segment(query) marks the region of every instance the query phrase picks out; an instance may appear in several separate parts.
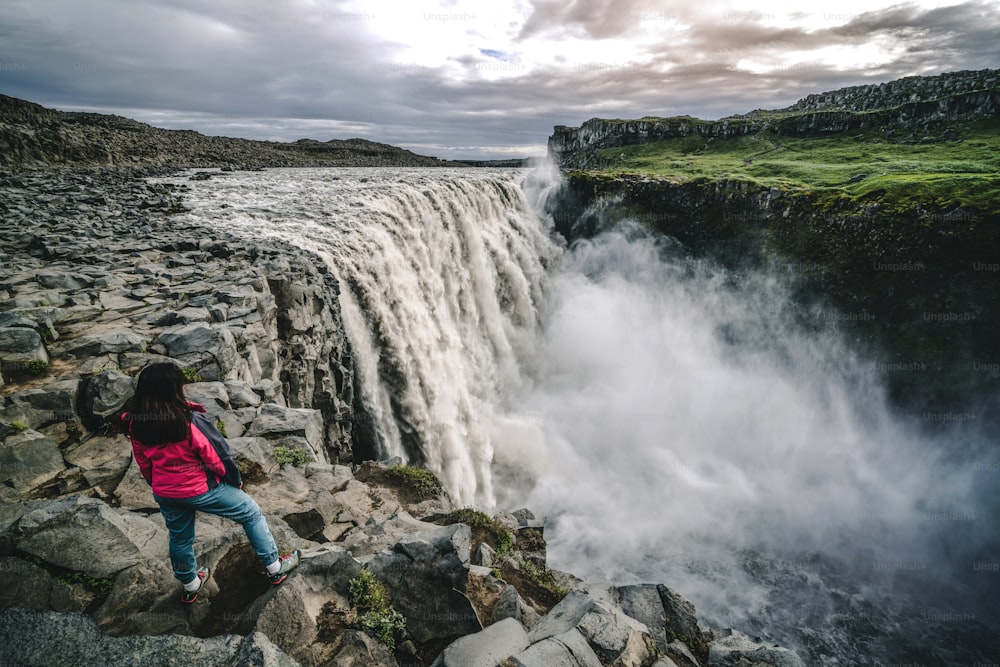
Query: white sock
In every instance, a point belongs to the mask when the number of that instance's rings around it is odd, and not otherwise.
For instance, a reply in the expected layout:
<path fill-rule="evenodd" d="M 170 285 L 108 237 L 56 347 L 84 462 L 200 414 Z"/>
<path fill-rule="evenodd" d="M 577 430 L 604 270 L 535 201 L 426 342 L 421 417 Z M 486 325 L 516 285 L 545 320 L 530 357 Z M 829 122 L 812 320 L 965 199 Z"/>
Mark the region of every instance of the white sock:
<path fill-rule="evenodd" d="M 275 562 L 271 564 L 266 566 L 266 569 L 269 574 L 273 574 L 278 572 L 281 568 L 281 563 L 280 559 L 275 561 Z"/>
<path fill-rule="evenodd" d="M 196 577 L 190 582 L 182 585 L 186 591 L 191 592 L 197 590 L 201 585 L 202 579 L 196 575 Z"/>

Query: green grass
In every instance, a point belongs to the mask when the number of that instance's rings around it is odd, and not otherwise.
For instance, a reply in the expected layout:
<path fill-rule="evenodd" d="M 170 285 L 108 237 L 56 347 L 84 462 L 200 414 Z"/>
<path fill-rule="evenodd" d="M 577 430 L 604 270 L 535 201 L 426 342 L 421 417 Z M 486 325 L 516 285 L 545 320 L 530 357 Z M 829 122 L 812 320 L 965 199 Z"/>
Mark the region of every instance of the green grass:
<path fill-rule="evenodd" d="M 200 374 L 196 369 L 190 368 L 183 368 L 182 373 L 187 383 L 199 383 L 204 381 L 203 377 Z"/>
<path fill-rule="evenodd" d="M 602 149 L 597 152 L 610 165 L 600 171 L 610 174 L 640 174 L 654 176 L 679 183 L 703 179 L 711 181 L 743 181 L 791 192 L 815 191 L 822 194 L 856 200 L 873 197 L 893 203 L 933 202 L 942 207 L 964 206 L 987 210 L 1000 210 L 1000 117 L 965 124 L 958 133 L 961 140 L 922 144 L 889 143 L 875 131 L 840 133 L 811 138 L 785 137 L 768 132 L 726 139 L 715 139 L 694 150 L 689 136 L 639 145 Z M 852 182 L 859 174 L 865 177 Z"/>

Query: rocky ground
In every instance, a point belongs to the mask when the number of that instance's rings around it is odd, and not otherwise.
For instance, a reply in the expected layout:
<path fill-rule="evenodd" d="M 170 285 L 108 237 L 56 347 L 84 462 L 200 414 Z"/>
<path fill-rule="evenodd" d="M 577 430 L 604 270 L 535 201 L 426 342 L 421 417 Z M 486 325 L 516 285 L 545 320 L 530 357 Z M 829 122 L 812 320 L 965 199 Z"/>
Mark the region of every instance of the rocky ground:
<path fill-rule="evenodd" d="M 265 246 L 202 229 L 179 228 L 169 216 L 183 207 L 176 191 L 136 179 L 144 173 L 122 170 L 0 173 L 0 368 L 3 397 L 0 414 L 0 664 L 397 665 L 677 665 L 802 665 L 795 653 L 730 630 L 712 632 L 700 627 L 691 604 L 662 585 L 613 586 L 546 569 L 544 523 L 526 510 L 492 516 L 454 506 L 433 476 L 395 461 L 357 465 L 353 452 L 357 422 L 352 363 L 340 319 L 337 281 L 305 251 L 270 242 Z M 279 588 L 268 585 L 239 526 L 207 515 L 198 518 L 198 561 L 213 569 L 205 592 L 191 608 L 181 604 L 167 557 L 167 535 L 149 489 L 133 465 L 128 440 L 116 431 L 116 416 L 132 392 L 133 377 L 144 365 L 167 357 L 186 368 L 188 397 L 203 404 L 230 441 L 251 495 L 261 504 L 281 549 L 303 549 L 303 564 Z"/>
<path fill-rule="evenodd" d="M 28 101 L 0 95 L 0 168 L 21 169 L 66 165 L 154 167 L 222 167 L 247 168 L 337 166 L 459 166 L 463 164 L 415 154 L 399 147 L 357 138 L 325 141 L 302 139 L 292 142 L 259 141 L 227 137 L 207 136 L 191 130 L 166 130 L 116 115 L 60 111 L 46 108 Z"/>

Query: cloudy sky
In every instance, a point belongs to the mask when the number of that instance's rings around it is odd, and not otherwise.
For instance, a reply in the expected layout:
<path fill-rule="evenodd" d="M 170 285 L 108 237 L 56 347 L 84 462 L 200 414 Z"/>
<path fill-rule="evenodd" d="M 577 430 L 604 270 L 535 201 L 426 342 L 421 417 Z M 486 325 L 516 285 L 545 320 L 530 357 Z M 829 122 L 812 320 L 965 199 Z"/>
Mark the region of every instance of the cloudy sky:
<path fill-rule="evenodd" d="M 447 159 L 539 155 L 554 124 L 577 125 L 589 118 L 689 115 L 707 118 L 788 105 L 807 94 L 912 75 L 1000 66 L 1000 0 L 884 2 L 880 0 L 829 0 L 741 3 L 723 0 L 1 0 L 0 5 L 0 92 L 61 109 L 118 113 L 162 127 L 193 129 L 210 134 L 281 140 L 364 137 Z"/>

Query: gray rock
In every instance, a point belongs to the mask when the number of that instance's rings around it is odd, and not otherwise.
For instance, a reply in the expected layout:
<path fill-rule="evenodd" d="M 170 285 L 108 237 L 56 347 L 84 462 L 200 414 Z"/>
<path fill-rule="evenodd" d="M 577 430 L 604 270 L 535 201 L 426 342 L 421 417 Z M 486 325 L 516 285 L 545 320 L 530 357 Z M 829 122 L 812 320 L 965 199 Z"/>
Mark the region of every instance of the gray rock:
<path fill-rule="evenodd" d="M 109 577 L 148 558 L 163 558 L 167 551 L 167 538 L 165 528 L 138 514 L 110 507 L 102 501 L 90 498 L 71 497 L 66 499 L 49 501 L 23 515 L 17 525 L 18 532 L 24 536 L 18 542 L 18 548 L 53 564 L 86 573 L 94 577 Z"/>
<path fill-rule="evenodd" d="M 126 401 L 134 394 L 133 378 L 118 370 L 106 370 L 92 377 L 86 384 L 84 395 L 87 410 L 90 415 L 101 418 L 111 417 L 119 414 Z"/>
<path fill-rule="evenodd" d="M 256 667 L 298 667 L 297 663 L 278 649 L 263 635 L 256 633 L 246 638 L 234 635 L 200 638 L 178 635 L 110 637 L 99 632 L 93 620 L 84 615 L 20 609 L 0 610 L 0 634 L 6 638 L 0 645 L 0 664 L 24 667 L 48 667 L 52 665 L 108 665 L 140 667 L 163 667 L 181 665 L 197 665 L 201 667 L 226 667 L 232 665 L 252 665 Z"/>
<path fill-rule="evenodd" d="M 292 659 L 271 642 L 267 635 L 259 632 L 254 632 L 244 637 L 230 664 L 242 667 L 298 667 L 299 663 Z"/>
<path fill-rule="evenodd" d="M 524 651 L 512 657 L 510 662 L 516 667 L 601 667 L 602 664 L 583 636 L 576 629 L 571 629 L 561 634 L 545 639 L 534 644 Z"/>
<path fill-rule="evenodd" d="M 496 552 L 488 543 L 482 542 L 472 556 L 472 562 L 473 564 L 489 568 L 494 567 Z"/>
<path fill-rule="evenodd" d="M 237 380 L 230 380 L 225 382 L 225 387 L 229 397 L 231 408 L 254 407 L 260 406 L 261 398 L 258 394 L 254 392 L 253 388 L 245 382 Z"/>
<path fill-rule="evenodd" d="M 247 430 L 246 435 L 251 437 L 256 436 L 264 437 L 271 440 L 287 436 L 296 436 L 304 438 L 313 451 L 314 455 L 320 456 L 323 449 L 323 421 L 321 412 L 317 410 L 288 408 L 271 403 L 265 403 L 260 408 L 259 414 Z M 325 463 L 325 457 L 318 460 Z"/>
<path fill-rule="evenodd" d="M 252 386 L 252 390 L 266 403 L 274 403 L 280 405 L 284 405 L 284 398 L 282 392 L 282 384 L 272 379 L 264 379 Z"/>
<path fill-rule="evenodd" d="M 91 593 L 82 585 L 59 580 L 40 567 L 22 559 L 14 557 L 0 557 L 0 571 L 4 579 L 4 586 L 0 587 L 0 608 L 17 607 L 21 608 L 70 612 L 83 612 L 95 598 L 95 594 Z"/>
<path fill-rule="evenodd" d="M 69 379 L 49 383 L 38 388 L 12 392 L 9 397 L 10 404 L 2 410 L 3 419 L 7 421 L 19 420 L 28 426 L 34 428 L 61 421 L 77 421 L 75 412 L 79 380 Z"/>
<path fill-rule="evenodd" d="M 9 376 L 15 373 L 28 372 L 31 368 L 30 364 L 49 364 L 49 357 L 41 336 L 33 329 L 18 327 L 0 328 L 0 371 Z"/>
<path fill-rule="evenodd" d="M 515 619 L 509 618 L 498 622 L 477 633 L 465 636 L 451 643 L 436 659 L 431 667 L 494 667 L 505 659 L 526 649 L 529 645 L 528 637 L 523 627 Z"/>
<path fill-rule="evenodd" d="M 19 494 L 26 494 L 36 487 L 54 478 L 67 467 L 56 443 L 46 436 L 33 430 L 28 430 L 8 437 L 0 444 L 0 484 L 10 487 Z"/>
<path fill-rule="evenodd" d="M 258 437 L 237 437 L 235 438 L 227 438 L 232 455 L 237 462 L 246 461 L 251 467 L 252 472 L 264 475 L 272 475 L 279 467 L 272 448 L 266 439 Z"/>
<path fill-rule="evenodd" d="M 66 353 L 81 358 L 113 353 L 132 352 L 141 352 L 145 350 L 147 339 L 128 329 L 120 327 L 83 335 L 66 343 L 64 349 Z"/>
<path fill-rule="evenodd" d="M 72 291 L 81 289 L 84 285 L 72 275 L 58 270 L 49 270 L 36 273 L 36 279 L 41 286 L 46 289 L 55 289 L 68 290 Z"/>
<path fill-rule="evenodd" d="M 370 667 L 376 665 L 384 667 L 395 667 L 399 664 L 385 645 L 362 632 L 354 630 L 348 630 L 343 635 L 336 651 L 331 659 L 327 664 L 339 667 Z"/>
<path fill-rule="evenodd" d="M 152 495 L 151 487 L 141 475 L 133 459 L 126 470 L 125 474 L 114 490 L 114 497 L 118 502 L 120 508 L 126 510 L 151 510 L 158 509 L 158 505 Z"/>
<path fill-rule="evenodd" d="M 235 339 L 229 328 L 223 325 L 212 325 L 202 322 L 197 322 L 178 327 L 164 332 L 157 337 L 156 342 L 164 347 L 168 356 L 175 358 L 189 366 L 196 366 L 205 380 L 218 380 L 231 379 L 240 359 Z"/>
<path fill-rule="evenodd" d="M 525 628 L 531 630 L 542 617 L 533 608 L 524 601 L 514 586 L 508 585 L 501 593 L 494 609 L 494 617 L 497 621 L 507 618 L 512 618 L 516 620 Z"/>
<path fill-rule="evenodd" d="M 315 640 L 317 628 L 314 617 L 306 607 L 307 585 L 299 573 L 290 578 L 270 596 L 265 600 L 259 613 L 254 628 L 263 633 L 286 653 L 301 658 Z"/>
<path fill-rule="evenodd" d="M 126 472 L 132 457 L 131 447 L 127 439 L 117 435 L 113 436 L 95 435 L 67 448 L 64 454 L 64 459 L 69 465 L 80 468 L 87 480 L 89 486 L 93 487 L 111 480 L 118 482 Z"/>
<path fill-rule="evenodd" d="M 393 606 L 407 618 L 407 630 L 417 642 L 423 642 L 473 633 L 482 630 L 482 625 L 472 604 L 466 594 L 469 572 L 470 528 L 463 523 L 414 533 L 398 543 L 392 552 L 376 554 L 367 565 L 373 574 L 387 586 Z"/>
<path fill-rule="evenodd" d="M 639 664 L 652 658 L 646 639 L 649 635 L 649 630 L 644 624 L 625 614 L 619 605 L 617 590 L 611 584 L 596 583 L 574 590 L 555 606 L 532 629 L 529 636 L 533 642 L 560 635 L 573 628 L 577 629 L 604 663 Z"/>
<path fill-rule="evenodd" d="M 666 635 L 666 615 L 657 584 L 644 584 L 619 587 L 621 598 L 621 606 L 624 613 L 646 625 L 658 649 L 662 652 L 666 652 L 668 641 Z"/>
<path fill-rule="evenodd" d="M 230 408 L 229 395 L 223 382 L 215 381 L 213 382 L 198 382 L 185 385 L 184 392 L 188 400 L 205 406 L 207 414 L 214 419 L 224 410 Z"/>
<path fill-rule="evenodd" d="M 743 667 L 749 665 L 756 667 L 804 667 L 804 663 L 794 651 L 756 638 L 752 638 L 736 630 L 728 629 L 716 633 L 715 640 L 709 645 L 708 658 L 708 667 Z"/>

